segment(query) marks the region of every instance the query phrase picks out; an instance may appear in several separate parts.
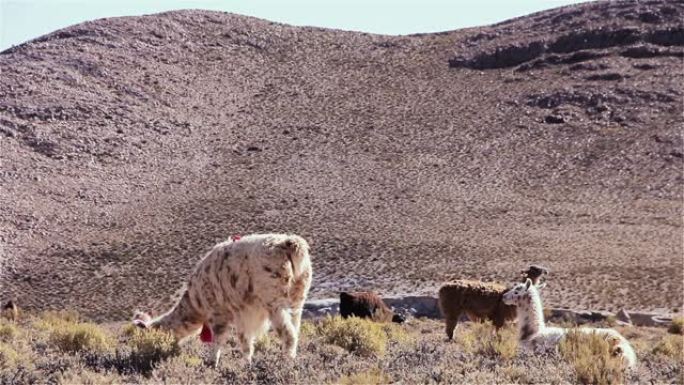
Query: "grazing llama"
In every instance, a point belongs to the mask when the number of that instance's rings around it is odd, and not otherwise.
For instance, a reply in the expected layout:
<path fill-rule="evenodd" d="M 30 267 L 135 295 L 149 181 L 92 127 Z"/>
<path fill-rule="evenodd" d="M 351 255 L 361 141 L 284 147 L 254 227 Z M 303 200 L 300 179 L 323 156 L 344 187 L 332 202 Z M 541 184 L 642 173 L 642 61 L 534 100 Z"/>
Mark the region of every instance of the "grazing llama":
<path fill-rule="evenodd" d="M 241 347 L 247 361 L 251 363 L 256 338 L 268 330 L 270 321 L 283 342 L 285 352 L 293 359 L 296 355 L 299 330 L 303 305 L 308 293 L 312 278 L 312 270 L 308 243 L 301 236 L 281 234 L 254 234 L 219 243 L 199 262 L 187 282 L 186 287 L 180 299 L 172 309 L 158 317 L 154 318 L 145 313 L 136 313 L 133 323 L 144 328 L 157 328 L 170 331 L 179 340 L 201 330 L 200 340 L 213 343 L 214 366 L 218 366 L 222 346 L 228 341 L 230 325 L 235 326 Z"/>
<path fill-rule="evenodd" d="M 340 313 L 343 318 L 347 318 L 351 316 L 355 316 L 361 318 L 367 318 L 377 322 L 388 322 L 401 323 L 405 322 L 405 318 L 399 314 L 393 312 L 375 292 L 353 292 L 355 293 L 340 292 Z"/>
<path fill-rule="evenodd" d="M 557 348 L 558 345 L 572 329 L 545 326 L 541 297 L 537 288 L 529 278 L 525 283 L 517 284 L 503 296 L 503 301 L 509 305 L 517 306 L 517 319 L 520 343 L 523 348 L 538 352 L 542 352 Z M 636 364 L 636 355 L 630 344 L 620 333 L 613 329 L 581 327 L 576 329 L 579 333 L 593 333 L 603 336 L 612 343 L 612 347 L 615 354 L 620 354 L 627 368 L 632 369 Z"/>

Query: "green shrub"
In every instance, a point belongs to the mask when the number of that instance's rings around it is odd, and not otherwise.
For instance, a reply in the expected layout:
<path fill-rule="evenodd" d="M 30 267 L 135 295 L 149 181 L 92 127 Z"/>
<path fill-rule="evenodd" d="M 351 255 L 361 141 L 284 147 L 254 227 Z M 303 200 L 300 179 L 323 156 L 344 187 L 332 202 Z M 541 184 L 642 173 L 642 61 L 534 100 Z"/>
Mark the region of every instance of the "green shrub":
<path fill-rule="evenodd" d="M 669 333 L 683 335 L 684 333 L 684 317 L 673 318 L 671 325 L 667 328 Z"/>
<path fill-rule="evenodd" d="M 682 337 L 677 335 L 665 335 L 652 349 L 653 354 L 676 358 L 681 362 L 684 357 L 684 342 Z"/>
<path fill-rule="evenodd" d="M 624 367 L 621 359 L 613 354 L 609 343 L 604 336 L 594 333 L 585 333 L 575 330 L 571 330 L 560 344 L 559 349 L 562 357 L 570 362 L 574 369 L 577 381 L 583 384 L 594 384 L 599 385 L 608 384 L 623 383 Z"/>
<path fill-rule="evenodd" d="M 72 353 L 81 352 L 89 352 L 100 353 L 108 351 L 112 349 L 113 343 L 111 337 L 104 331 L 96 325 L 88 323 L 74 323 L 66 321 L 60 321 L 54 325 L 54 327 L 50 332 L 49 341 L 63 351 Z"/>
<path fill-rule="evenodd" d="M 355 317 L 351 317 L 346 319 L 337 316 L 335 317 L 327 317 L 318 324 L 316 333 L 323 338 L 324 342 L 342 347 L 348 351 L 363 356 L 382 356 L 386 351 L 387 345 L 389 338 L 382 325 L 375 322 Z"/>

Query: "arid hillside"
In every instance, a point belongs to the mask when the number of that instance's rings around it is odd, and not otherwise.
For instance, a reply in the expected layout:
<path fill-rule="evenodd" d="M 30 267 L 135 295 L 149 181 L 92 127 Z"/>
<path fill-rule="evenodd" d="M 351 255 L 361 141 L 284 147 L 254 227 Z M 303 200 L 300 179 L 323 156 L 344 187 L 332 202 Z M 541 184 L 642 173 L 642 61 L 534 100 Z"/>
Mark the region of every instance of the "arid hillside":
<path fill-rule="evenodd" d="M 313 297 L 326 297 L 344 289 L 373 289 L 385 294 L 433 292 L 445 280 L 463 277 L 510 282 L 528 263 L 541 263 L 552 270 L 544 295 L 547 305 L 603 309 L 670 310 L 682 307 L 684 269 L 682 225 L 684 1 L 625 1 L 589 3 L 550 10 L 486 27 L 408 36 L 386 36 L 278 24 L 243 16 L 207 11 L 180 11 L 147 16 L 104 19 L 69 27 L 0 53 L 0 245 L 3 258 L 1 297 L 15 297 L 23 307 L 38 309 L 73 309 L 100 321 L 129 318 L 134 308 L 161 308 L 196 262 L 214 243 L 238 233 L 283 231 L 299 233 L 310 240 L 315 266 Z"/>

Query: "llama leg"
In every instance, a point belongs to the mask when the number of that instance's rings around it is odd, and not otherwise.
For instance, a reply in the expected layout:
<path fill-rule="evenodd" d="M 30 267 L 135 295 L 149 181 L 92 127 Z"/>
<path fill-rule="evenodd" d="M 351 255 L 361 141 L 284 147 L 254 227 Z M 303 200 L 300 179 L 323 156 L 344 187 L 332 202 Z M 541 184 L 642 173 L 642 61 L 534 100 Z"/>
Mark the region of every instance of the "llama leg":
<path fill-rule="evenodd" d="M 278 309 L 270 312 L 270 319 L 279 337 L 283 343 L 284 349 L 290 358 L 295 358 L 297 349 L 298 337 L 298 330 L 295 329 L 289 312 L 284 309 Z"/>
<path fill-rule="evenodd" d="M 458 315 L 454 317 L 447 317 L 446 320 L 446 333 L 449 340 L 453 339 L 454 328 L 455 329 L 458 323 Z"/>
<path fill-rule="evenodd" d="M 292 324 L 297 335 L 298 335 L 301 325 L 301 321 L 303 309 L 303 303 L 296 308 L 292 308 Z"/>
<path fill-rule="evenodd" d="M 255 337 L 252 335 L 248 335 L 244 332 L 239 332 L 238 338 L 240 343 L 244 358 L 245 358 L 248 365 L 251 365 L 254 352 L 254 347 Z"/>
<path fill-rule="evenodd" d="M 296 331 L 299 331 L 301 324 L 301 318 L 305 300 L 309 291 L 310 281 L 310 275 L 308 271 L 294 283 L 290 296 L 292 313 L 292 323 Z"/>
<path fill-rule="evenodd" d="M 228 325 L 225 321 L 223 322 L 216 322 L 211 326 L 214 334 L 212 344 L 212 352 L 211 357 L 213 360 L 214 369 L 218 369 L 221 352 L 221 348 L 226 344 L 228 339 L 229 329 Z"/>

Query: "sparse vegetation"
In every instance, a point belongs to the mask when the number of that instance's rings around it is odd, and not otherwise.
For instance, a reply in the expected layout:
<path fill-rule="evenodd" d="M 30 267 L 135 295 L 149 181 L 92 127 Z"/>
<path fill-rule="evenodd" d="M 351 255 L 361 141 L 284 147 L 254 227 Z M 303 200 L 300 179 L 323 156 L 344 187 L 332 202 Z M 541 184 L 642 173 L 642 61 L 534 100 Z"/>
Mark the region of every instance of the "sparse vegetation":
<path fill-rule="evenodd" d="M 11 368 L 15 367 L 18 362 L 19 354 L 9 345 L 5 343 L 0 343 L 0 368 Z"/>
<path fill-rule="evenodd" d="M 624 382 L 624 366 L 620 358 L 612 354 L 609 344 L 604 337 L 598 334 L 590 333 L 584 333 L 573 330 L 569 332 L 565 339 L 560 343 L 559 348 L 562 357 L 571 362 L 574 368 L 577 381 L 583 384 L 594 384 L 599 385 L 620 383 Z"/>
<path fill-rule="evenodd" d="M 209 347 L 192 337 L 179 346 L 171 335 L 157 331 L 117 325 L 101 325 L 88 323 L 73 315 L 44 314 L 30 317 L 3 332 L 12 342 L 0 342 L 0 383 L 54 383 L 103 384 L 126 383 L 156 384 L 161 383 L 257 383 L 289 384 L 304 383 L 337 384 L 382 384 L 400 381 L 407 383 L 518 383 L 541 382 L 551 383 L 619 381 L 614 370 L 616 363 L 607 356 L 607 347 L 596 342 L 569 344 L 567 354 L 578 359 L 566 359 L 562 357 L 517 355 L 514 326 L 505 327 L 496 334 L 490 323 L 463 323 L 456 331 L 454 342 L 447 342 L 443 334 L 443 322 L 435 320 L 411 320 L 403 325 L 374 323 L 364 319 L 331 317 L 302 323 L 302 338 L 297 359 L 293 362 L 283 358 L 280 341 L 274 331 L 260 341 L 251 366 L 245 366 L 235 336 L 229 340 L 219 371 L 212 368 Z M 662 328 L 629 328 L 625 334 L 638 348 L 639 372 L 632 377 L 625 373 L 624 381 L 667 383 L 679 382 L 682 369 L 681 336 L 669 334 Z M 105 350 L 91 348 L 88 339 L 66 339 L 71 349 L 62 349 L 60 340 L 51 338 L 56 327 L 71 331 L 80 329 L 89 324 L 87 336 L 94 330 L 108 337 L 111 345 Z"/>
<path fill-rule="evenodd" d="M 464 350 L 471 353 L 509 360 L 516 356 L 517 350 L 517 333 L 513 326 L 509 325 L 502 328 L 497 332 L 491 322 L 487 321 L 482 323 L 474 323 L 468 327 L 463 327 L 455 336 L 456 342 L 462 345 Z"/>
<path fill-rule="evenodd" d="M 676 335 L 666 335 L 661 338 L 653 348 L 652 352 L 657 355 L 663 355 L 669 357 L 675 358 L 681 362 L 684 357 L 684 342 L 683 337 Z"/>
<path fill-rule="evenodd" d="M 12 323 L 5 321 L 0 321 L 0 341 L 5 342 L 11 342 L 19 335 L 19 331 L 16 325 Z"/>
<path fill-rule="evenodd" d="M 343 385 L 378 385 L 389 384 L 391 381 L 390 377 L 380 369 L 374 369 L 365 371 L 346 376 L 342 376 L 337 382 L 338 384 Z"/>

